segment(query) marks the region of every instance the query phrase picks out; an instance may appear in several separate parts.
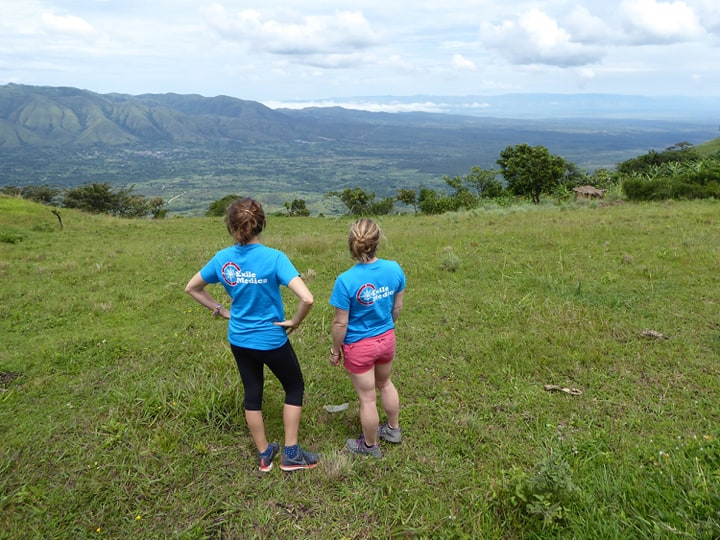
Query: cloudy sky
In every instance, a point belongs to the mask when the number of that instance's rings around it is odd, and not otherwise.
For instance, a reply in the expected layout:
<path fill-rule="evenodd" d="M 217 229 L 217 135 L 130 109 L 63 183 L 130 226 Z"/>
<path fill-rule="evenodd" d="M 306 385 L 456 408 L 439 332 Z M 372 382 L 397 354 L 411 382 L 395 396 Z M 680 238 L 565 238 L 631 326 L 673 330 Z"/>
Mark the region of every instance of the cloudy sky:
<path fill-rule="evenodd" d="M 419 0 L 307 1 L 273 0 L 0 0 L 0 83 L 77 87 L 102 93 L 194 93 L 207 96 L 226 95 L 276 105 L 293 101 L 308 102 L 364 96 L 458 96 L 532 92 L 603 93 L 720 97 L 720 1 L 716 0 Z"/>

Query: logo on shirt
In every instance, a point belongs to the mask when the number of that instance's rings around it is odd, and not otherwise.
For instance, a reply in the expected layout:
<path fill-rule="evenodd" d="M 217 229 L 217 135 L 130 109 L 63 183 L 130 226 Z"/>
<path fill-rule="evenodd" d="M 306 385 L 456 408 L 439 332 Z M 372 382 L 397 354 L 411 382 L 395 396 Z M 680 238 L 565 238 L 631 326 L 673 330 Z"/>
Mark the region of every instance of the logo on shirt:
<path fill-rule="evenodd" d="M 361 286 L 356 295 L 356 298 L 359 303 L 363 305 L 371 305 L 379 299 L 394 295 L 394 291 L 390 290 L 389 287 L 383 287 L 377 288 L 372 284 L 369 283 Z"/>
<path fill-rule="evenodd" d="M 235 286 L 239 284 L 264 284 L 269 281 L 266 279 L 258 279 L 256 274 L 254 272 L 248 271 L 243 272 L 237 264 L 233 262 L 227 262 L 222 268 L 222 276 L 224 281 L 230 286 Z"/>
<path fill-rule="evenodd" d="M 374 285 L 370 284 L 365 284 L 357 291 L 356 298 L 358 302 L 364 305 L 372 305 L 375 299 L 375 289 Z"/>
<path fill-rule="evenodd" d="M 237 285 L 241 271 L 240 267 L 236 263 L 232 262 L 228 262 L 223 266 L 222 271 L 222 275 L 223 279 L 228 285 L 233 286 Z"/>

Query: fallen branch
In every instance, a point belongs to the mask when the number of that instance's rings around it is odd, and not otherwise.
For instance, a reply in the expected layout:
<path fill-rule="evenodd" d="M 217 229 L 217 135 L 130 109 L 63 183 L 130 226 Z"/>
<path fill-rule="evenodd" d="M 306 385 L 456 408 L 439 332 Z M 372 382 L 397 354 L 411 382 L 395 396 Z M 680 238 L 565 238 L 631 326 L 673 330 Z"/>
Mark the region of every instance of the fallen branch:
<path fill-rule="evenodd" d="M 562 387 L 558 385 L 547 384 L 543 386 L 546 391 L 555 392 L 561 392 L 569 394 L 575 396 L 579 396 L 583 394 L 581 390 L 574 388 Z"/>
<path fill-rule="evenodd" d="M 641 335 L 654 339 L 667 339 L 669 338 L 665 335 L 661 333 L 651 329 L 646 329 L 641 332 Z"/>

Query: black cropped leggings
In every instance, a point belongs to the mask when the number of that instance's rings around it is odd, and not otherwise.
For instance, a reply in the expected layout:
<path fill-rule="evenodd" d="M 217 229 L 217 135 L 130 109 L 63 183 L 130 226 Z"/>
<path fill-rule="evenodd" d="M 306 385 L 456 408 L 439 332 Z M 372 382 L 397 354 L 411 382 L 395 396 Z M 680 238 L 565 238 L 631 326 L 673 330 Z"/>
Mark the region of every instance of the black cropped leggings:
<path fill-rule="evenodd" d="M 280 382 L 285 392 L 285 404 L 297 406 L 302 406 L 304 391 L 304 382 L 298 359 L 289 341 L 279 348 L 271 350 L 259 350 L 240 347 L 231 344 L 231 349 L 235 358 L 244 388 L 244 405 L 246 410 L 257 411 L 262 409 L 262 405 L 264 382 L 264 368 L 266 364 Z"/>

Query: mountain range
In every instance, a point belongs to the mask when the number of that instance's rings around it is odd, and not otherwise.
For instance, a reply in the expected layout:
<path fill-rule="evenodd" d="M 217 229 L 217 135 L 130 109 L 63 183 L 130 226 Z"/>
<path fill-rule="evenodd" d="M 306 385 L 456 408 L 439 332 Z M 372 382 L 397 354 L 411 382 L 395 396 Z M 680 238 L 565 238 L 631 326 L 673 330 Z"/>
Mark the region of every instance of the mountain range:
<path fill-rule="evenodd" d="M 271 109 L 261 103 L 227 96 L 205 97 L 200 95 L 160 94 L 127 95 L 123 94 L 101 94 L 70 87 L 42 87 L 8 84 L 0 87 L 0 149 L 31 146 L 157 144 L 170 143 L 212 144 L 241 141 L 261 143 L 329 135 L 351 136 L 359 126 L 372 125 L 449 128 L 516 126 L 522 124 L 537 129 L 557 127 L 558 122 L 574 126 L 579 122 L 614 125 L 632 123 L 642 127 L 650 121 L 664 127 L 669 123 L 715 126 L 720 119 L 720 100 L 706 98 L 652 97 L 593 94 L 539 94 L 492 96 L 431 96 L 352 98 L 347 101 L 359 104 L 372 102 L 376 107 L 403 109 L 413 104 L 423 111 L 391 113 L 349 109 L 337 106 Z"/>
<path fill-rule="evenodd" d="M 76 146 L 181 143 L 200 144 L 233 141 L 267 141 L 297 136 L 301 131 L 291 119 L 258 103 L 222 96 L 207 98 L 197 95 L 183 95 L 173 94 L 132 96 L 120 94 L 101 94 L 68 87 L 38 87 L 10 84 L 0 87 L 0 148 L 12 148 L 32 146 Z"/>
<path fill-rule="evenodd" d="M 401 187 L 442 186 L 442 177 L 466 174 L 471 166 L 493 167 L 500 151 L 510 144 L 540 144 L 587 170 L 611 166 L 636 155 L 682 142 L 697 144 L 717 136 L 718 111 L 711 100 L 671 99 L 592 95 L 540 95 L 451 98 L 447 97 L 371 98 L 376 102 L 436 101 L 452 112 L 377 112 L 339 107 L 271 108 L 258 102 L 231 97 L 173 94 L 100 94 L 76 88 L 8 84 L 0 87 L 0 186 L 46 183 L 62 187 L 101 181 L 122 185 L 136 184 L 137 191 L 177 199 L 182 192 L 183 210 L 192 211 L 231 189 L 280 199 L 295 196 L 318 200 L 324 192 L 359 185 L 385 196 Z M 486 106 L 469 107 L 469 102 Z"/>

